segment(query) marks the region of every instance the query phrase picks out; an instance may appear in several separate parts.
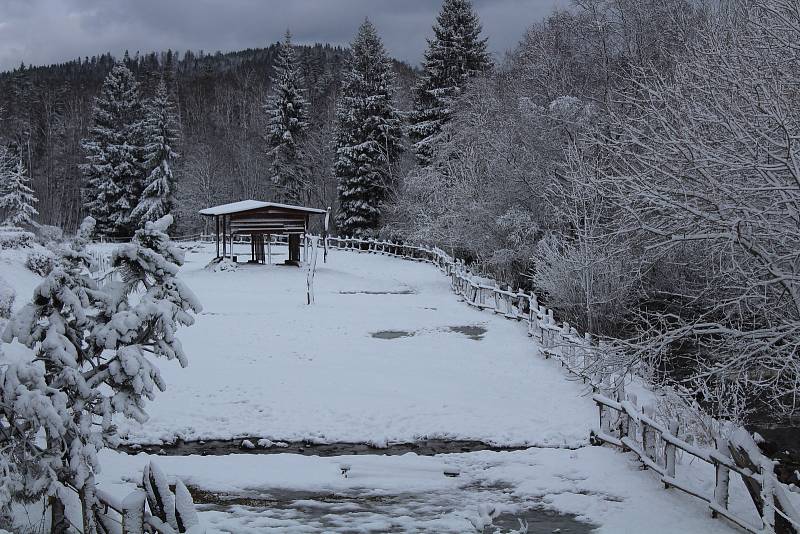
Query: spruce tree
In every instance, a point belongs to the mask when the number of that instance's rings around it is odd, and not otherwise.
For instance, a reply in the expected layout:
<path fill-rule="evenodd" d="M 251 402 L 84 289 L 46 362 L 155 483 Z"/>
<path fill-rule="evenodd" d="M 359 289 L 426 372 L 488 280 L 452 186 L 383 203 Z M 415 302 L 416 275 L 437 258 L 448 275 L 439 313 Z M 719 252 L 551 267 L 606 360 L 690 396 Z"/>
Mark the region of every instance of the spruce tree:
<path fill-rule="evenodd" d="M 338 191 L 340 206 L 337 218 L 338 229 L 343 234 L 361 236 L 375 234 L 380 224 L 381 206 L 386 197 L 386 192 L 391 183 L 391 167 L 396 161 L 401 151 L 402 130 L 400 117 L 393 103 L 393 85 L 394 79 L 391 62 L 387 56 L 382 42 L 371 22 L 366 19 L 351 46 L 351 56 L 345 76 L 337 112 L 338 125 L 336 139 L 337 158 L 334 164 L 334 171 L 338 181 Z"/>
<path fill-rule="evenodd" d="M 0 169 L 0 178 L 3 182 L 0 186 L 0 207 L 5 213 L 4 225 L 22 227 L 36 225 L 34 218 L 39 213 L 34 206 L 38 201 L 30 185 L 22 159 L 18 159 L 15 165 L 9 169 Z M 6 166 L 0 163 L 0 167 Z"/>
<path fill-rule="evenodd" d="M 24 430 L 19 445 L 27 448 L 15 457 L 25 462 L 10 473 L 18 480 L 37 478 L 39 493 L 49 493 L 55 502 L 61 499 L 60 487 L 78 488 L 83 511 L 83 532 L 106 532 L 96 525 L 94 515 L 100 504 L 96 501 L 94 476 L 99 468 L 97 453 L 104 447 L 115 447 L 120 443 L 113 417 L 118 414 L 144 423 L 147 418 L 145 403 L 166 387 L 154 358 L 177 359 L 182 367 L 186 367 L 187 359 L 177 335 L 179 327 L 191 325 L 202 307 L 194 294 L 177 276 L 184 254 L 165 233 L 174 220 L 168 215 L 137 230 L 131 242 L 119 246 L 111 256 L 117 275 L 100 284 L 90 276 L 91 258 L 84 248 L 86 236 L 91 232 L 92 221 L 87 219 L 81 227 L 81 234 L 63 254 L 57 265 L 35 290 L 31 302 L 11 318 L 0 339 L 5 343 L 17 340 L 35 353 L 35 359 L 22 359 L 0 369 L 0 426 Z M 33 456 L 42 468 L 38 473 L 26 473 L 27 460 Z M 32 495 L 31 489 L 15 484 L 22 497 Z M 48 446 L 40 451 L 34 444 L 43 436 Z"/>
<path fill-rule="evenodd" d="M 166 81 L 162 78 L 156 88 L 154 97 L 146 105 L 146 117 L 141 128 L 143 144 L 145 177 L 140 199 L 132 213 L 132 217 L 141 226 L 147 221 L 154 221 L 172 212 L 174 205 L 175 181 L 171 164 L 178 156 L 174 149 L 178 139 L 175 123 L 175 109 L 169 98 Z"/>
<path fill-rule="evenodd" d="M 486 49 L 486 39 L 480 38 L 481 26 L 469 0 L 445 0 L 433 28 L 435 36 L 429 39 L 423 62 L 423 74 L 415 92 L 415 109 L 411 116 L 410 134 L 419 163 L 424 166 L 430 164 L 434 151 L 434 146 L 441 133 L 443 126 L 449 119 L 453 102 L 462 92 L 469 79 L 491 68 L 491 61 Z"/>
<path fill-rule="evenodd" d="M 301 204 L 305 198 L 308 171 L 300 145 L 308 128 L 307 114 L 309 105 L 302 89 L 303 83 L 294 49 L 291 42 L 291 35 L 288 30 L 280 47 L 276 58 L 275 71 L 271 82 L 273 93 L 265 107 L 269 118 L 267 135 L 271 165 L 271 176 L 273 183 L 277 186 L 280 199 L 288 203 Z"/>
<path fill-rule="evenodd" d="M 137 83 L 131 71 L 122 63 L 117 63 L 106 78 L 95 102 L 93 113 L 94 124 L 89 130 L 90 137 L 81 143 L 86 153 L 87 163 L 82 165 L 86 180 L 86 204 L 90 215 L 97 221 L 98 233 L 109 236 L 124 237 L 132 235 L 136 225 L 131 216 L 132 209 L 137 206 L 142 187 L 142 153 L 140 142 L 142 111 Z"/>

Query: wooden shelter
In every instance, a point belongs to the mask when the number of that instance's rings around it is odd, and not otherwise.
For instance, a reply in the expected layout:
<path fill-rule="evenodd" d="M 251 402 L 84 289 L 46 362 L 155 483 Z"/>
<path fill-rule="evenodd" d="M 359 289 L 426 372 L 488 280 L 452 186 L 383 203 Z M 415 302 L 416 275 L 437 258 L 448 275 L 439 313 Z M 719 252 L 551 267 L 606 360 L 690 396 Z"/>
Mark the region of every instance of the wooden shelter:
<path fill-rule="evenodd" d="M 234 235 L 250 235 L 251 261 L 265 263 L 267 256 L 265 252 L 265 235 L 268 248 L 272 235 L 287 235 L 289 252 L 286 264 L 300 265 L 300 244 L 308 230 L 310 215 L 326 215 L 326 210 L 313 208 L 252 200 L 246 200 L 203 209 L 199 213 L 204 216 L 214 217 L 216 233 L 217 258 L 233 257 L 232 252 Z"/>

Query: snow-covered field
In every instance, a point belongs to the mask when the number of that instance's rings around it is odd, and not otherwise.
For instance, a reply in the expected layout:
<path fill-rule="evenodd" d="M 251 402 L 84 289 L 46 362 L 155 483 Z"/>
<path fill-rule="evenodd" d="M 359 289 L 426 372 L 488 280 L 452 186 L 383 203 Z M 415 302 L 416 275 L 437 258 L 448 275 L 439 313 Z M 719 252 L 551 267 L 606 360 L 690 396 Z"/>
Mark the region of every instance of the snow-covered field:
<path fill-rule="evenodd" d="M 723 521 L 713 519 L 700 502 L 676 491 L 667 491 L 649 472 L 642 472 L 633 458 L 606 448 L 588 446 L 575 450 L 533 448 L 515 452 L 479 452 L 422 457 L 411 453 L 401 456 L 354 456 L 323 458 L 286 454 L 173 457 L 133 456 L 110 452 L 102 453 L 104 489 L 123 497 L 132 488 L 146 462 L 155 459 L 166 472 L 178 476 L 191 487 L 223 495 L 217 503 L 199 505 L 201 517 L 211 532 L 254 534 L 264 532 L 412 532 L 457 533 L 481 532 L 474 525 L 489 524 L 489 510 L 494 509 L 511 519 L 509 526 L 518 527 L 515 517 L 529 517 L 530 533 L 573 532 L 594 532 L 612 534 L 725 533 L 736 532 Z M 575 523 L 554 524 L 536 509 L 572 514 L 589 525 L 583 530 Z M 443 476 L 444 468 L 459 470 L 460 475 L 453 478 Z M 347 479 L 341 475 L 340 464 L 351 465 Z M 544 516 L 541 525 L 534 522 L 539 516 Z"/>
<path fill-rule="evenodd" d="M 555 361 L 543 359 L 521 324 L 466 307 L 450 290 L 448 280 L 432 266 L 379 256 L 334 251 L 316 273 L 316 304 L 305 305 L 305 270 L 289 267 L 240 266 L 237 271 L 215 272 L 204 269 L 211 256 L 210 247 L 189 254 L 182 275 L 205 306 L 195 325 L 180 332 L 190 363 L 185 370 L 172 361 L 160 365 L 169 388 L 149 405 L 150 420 L 143 425 L 119 420 L 128 441 L 142 443 L 246 437 L 323 442 L 369 442 L 377 445 L 428 438 L 481 440 L 499 445 L 531 445 L 530 449 L 513 452 L 479 452 L 422 456 L 416 454 L 321 457 L 289 454 L 208 456 L 152 456 L 103 451 L 100 486 L 121 497 L 133 489 L 146 462 L 155 458 L 165 472 L 182 478 L 196 494 L 205 523 L 211 532 L 483 532 L 483 524 L 514 528 L 517 516 L 529 520 L 530 532 L 587 531 L 614 533 L 731 532 L 727 523 L 712 519 L 701 503 L 674 490 L 666 491 L 651 472 L 643 472 L 633 458 L 610 448 L 588 446 L 588 436 L 597 412 L 582 384 L 569 380 Z M 15 283 L 22 305 L 37 279 L 20 271 L 21 266 L 10 261 L 3 264 L 3 276 Z M 714 474 L 697 470 L 698 484 L 707 486 Z M 541 510 L 575 515 L 584 525 Z M 746 504 L 738 487 L 731 501 Z M 696 472 L 696 466 L 680 465 L 683 474 Z M 341 476 L 342 463 L 351 467 L 347 478 Z M 457 477 L 445 477 L 445 469 L 458 471 Z"/>
<path fill-rule="evenodd" d="M 240 265 L 236 272 L 210 272 L 203 268 L 210 259 L 209 254 L 190 254 L 182 276 L 205 306 L 195 325 L 179 332 L 190 361 L 188 369 L 182 369 L 174 362 L 165 362 L 161 370 L 169 388 L 149 408 L 151 419 L 144 425 L 123 426 L 133 443 L 251 436 L 282 440 L 385 442 L 430 438 L 475 439 L 503 445 L 521 444 L 574 447 L 585 444 L 597 413 L 581 384 L 567 381 L 556 363 L 537 357 L 536 345 L 526 336 L 523 325 L 468 308 L 451 293 L 447 279 L 432 267 L 385 257 L 332 251 L 327 264 L 319 264 L 315 280 L 316 304 L 306 305 L 305 271 L 294 267 Z M 475 325 L 487 329 L 480 340 L 450 329 Z M 373 332 L 407 332 L 414 335 L 392 339 L 374 338 Z"/>

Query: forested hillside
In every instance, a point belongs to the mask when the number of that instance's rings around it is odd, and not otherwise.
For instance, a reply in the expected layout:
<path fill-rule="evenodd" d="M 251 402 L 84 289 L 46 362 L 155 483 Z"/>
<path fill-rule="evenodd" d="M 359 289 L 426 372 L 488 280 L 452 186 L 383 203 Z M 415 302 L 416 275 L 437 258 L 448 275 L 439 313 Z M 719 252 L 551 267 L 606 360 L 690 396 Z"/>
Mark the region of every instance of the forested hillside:
<path fill-rule="evenodd" d="M 196 211 L 212 203 L 273 196 L 267 161 L 267 118 L 265 110 L 279 44 L 265 48 L 213 54 L 189 51 L 180 54 L 169 51 L 113 58 L 110 54 L 84 58 L 58 65 L 32 67 L 23 65 L 13 71 L 0 74 L 0 144 L 11 146 L 24 160 L 39 201 L 40 223 L 74 230 L 86 212 L 81 190 L 86 180 L 79 166 L 86 162 L 86 151 L 80 146 L 92 124 L 93 101 L 116 61 L 121 59 L 138 80 L 140 97 L 143 102 L 154 95 L 160 78 L 165 77 L 170 97 L 179 113 L 175 116 L 179 135 L 175 165 L 179 231 L 195 232 L 202 223 Z M 334 204 L 337 187 L 332 174 L 333 153 L 331 146 L 335 117 L 335 101 L 342 79 L 342 71 L 349 54 L 347 49 L 327 45 L 297 46 L 298 66 L 302 75 L 303 89 L 309 101 L 311 126 L 306 148 L 312 163 L 311 204 L 325 206 Z M 408 108 L 415 74 L 409 65 L 394 61 L 399 104 Z"/>

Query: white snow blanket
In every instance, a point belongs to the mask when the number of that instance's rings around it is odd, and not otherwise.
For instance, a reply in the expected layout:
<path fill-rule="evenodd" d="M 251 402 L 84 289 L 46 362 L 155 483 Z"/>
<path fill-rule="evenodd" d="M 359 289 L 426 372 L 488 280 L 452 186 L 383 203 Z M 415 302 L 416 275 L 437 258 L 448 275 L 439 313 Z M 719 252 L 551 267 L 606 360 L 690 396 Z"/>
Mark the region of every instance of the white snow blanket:
<path fill-rule="evenodd" d="M 145 464 L 153 458 L 167 473 L 181 478 L 188 486 L 216 494 L 208 504 L 198 504 L 200 518 L 210 533 L 255 534 L 259 533 L 402 532 L 454 533 L 485 532 L 475 526 L 487 526 L 486 532 L 511 532 L 518 517 L 528 517 L 531 532 L 590 532 L 605 534 L 718 534 L 738 532 L 726 522 L 712 518 L 703 503 L 674 490 L 668 492 L 652 474 L 641 471 L 637 461 L 610 448 L 588 446 L 577 450 L 553 449 L 531 449 L 515 452 L 479 452 L 422 457 L 412 453 L 401 456 L 352 456 L 321 458 L 288 454 L 166 457 L 144 455 L 130 456 L 110 451 L 101 453 L 103 489 L 122 497 L 133 489 Z M 572 514 L 590 525 L 563 524 L 536 509 Z M 350 466 L 347 479 L 340 474 L 343 462 Z M 454 479 L 443 475 L 444 470 L 460 472 Z"/>
<path fill-rule="evenodd" d="M 181 276 L 204 305 L 195 325 L 179 332 L 190 363 L 186 370 L 169 361 L 160 366 L 168 389 L 146 408 L 152 417 L 144 424 L 120 422 L 130 442 L 155 443 L 162 441 L 249 437 L 320 442 L 399 442 L 427 438 L 474 439 L 501 445 L 573 447 L 585 444 L 597 412 L 583 384 L 566 380 L 557 362 L 540 358 L 536 344 L 526 336 L 524 324 L 469 308 L 451 292 L 448 279 L 432 266 L 380 256 L 332 251 L 326 264 L 318 263 L 315 284 L 316 304 L 306 305 L 305 270 L 284 266 L 239 265 L 237 271 L 215 272 L 203 268 L 211 258 L 208 252 L 188 254 Z M 451 329 L 474 325 L 487 329 L 481 339 Z M 390 336 L 410 335 L 391 339 L 375 338 L 374 333 L 388 331 Z"/>
<path fill-rule="evenodd" d="M 732 533 L 729 523 L 713 519 L 701 502 L 664 486 L 632 457 L 611 448 L 586 445 L 597 412 L 583 384 L 570 380 L 555 361 L 543 359 L 522 324 L 469 308 L 450 291 L 448 279 L 431 266 L 385 257 L 333 251 L 328 263 L 317 266 L 316 305 L 306 306 L 305 271 L 292 267 L 240 265 L 238 271 L 206 271 L 211 247 L 189 254 L 181 276 L 198 295 L 205 308 L 196 325 L 180 331 L 190 363 L 187 369 L 166 361 L 160 363 L 168 390 L 147 406 L 152 419 L 143 424 L 119 421 L 131 442 L 143 442 L 244 437 L 278 440 L 347 441 L 381 444 L 428 438 L 475 439 L 501 445 L 529 445 L 540 447 L 518 452 L 480 452 L 423 457 L 412 453 L 401 456 L 345 456 L 325 458 L 287 454 L 171 457 L 133 456 L 106 450 L 101 453 L 101 487 L 122 498 L 135 488 L 145 464 L 154 457 L 165 472 L 181 478 L 200 497 L 200 518 L 210 532 L 478 532 L 511 531 L 518 516 L 531 520 L 531 532 L 580 531 L 554 517 L 530 512 L 536 508 L 573 514 L 605 533 Z M 3 275 L 18 291 L 17 307 L 25 302 L 38 278 L 22 268 L 20 258 L 3 257 Z M 679 470 L 707 492 L 713 484 L 713 470 L 681 460 Z M 732 485 L 732 507 L 747 518 L 750 504 L 742 487 Z M 277 248 L 274 259 L 282 260 L 286 249 Z"/>

